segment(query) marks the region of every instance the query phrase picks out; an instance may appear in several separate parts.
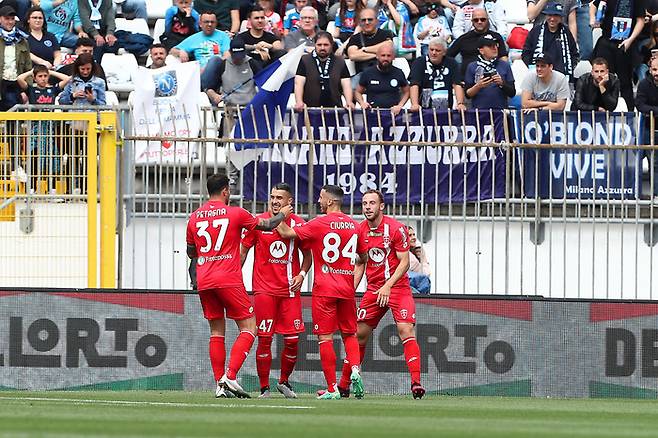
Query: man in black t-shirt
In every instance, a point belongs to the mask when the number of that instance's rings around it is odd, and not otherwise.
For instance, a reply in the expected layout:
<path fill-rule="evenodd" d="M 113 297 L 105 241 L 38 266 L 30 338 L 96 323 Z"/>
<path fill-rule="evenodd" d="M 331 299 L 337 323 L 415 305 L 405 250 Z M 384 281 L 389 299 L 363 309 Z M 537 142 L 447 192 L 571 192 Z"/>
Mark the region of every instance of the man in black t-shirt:
<path fill-rule="evenodd" d="M 461 63 L 461 75 L 463 77 L 469 64 L 477 59 L 479 55 L 479 48 L 480 38 L 488 33 L 498 40 L 498 58 L 506 62 L 508 53 L 505 42 L 501 35 L 494 31 L 490 30 L 489 18 L 485 9 L 480 8 L 473 11 L 471 20 L 473 25 L 473 29 L 462 35 L 447 49 L 447 57 L 455 58 L 460 54 L 462 58 Z"/>
<path fill-rule="evenodd" d="M 374 108 L 390 108 L 394 116 L 398 115 L 409 97 L 409 86 L 402 70 L 392 65 L 395 55 L 395 50 L 391 41 L 380 46 L 377 51 L 377 64 L 365 70 L 361 75 L 355 96 L 357 101 L 363 109 Z M 364 99 L 363 93 L 367 94 L 367 103 Z"/>
<path fill-rule="evenodd" d="M 346 48 L 347 57 L 355 63 L 356 74 L 353 84 L 358 81 L 358 74 L 362 72 L 367 68 L 377 64 L 377 51 L 385 42 L 393 40 L 394 35 L 389 31 L 378 28 L 377 14 L 375 10 L 367 8 L 362 10 L 359 16 L 359 24 L 361 28 L 361 32 L 355 34 L 347 41 Z"/>
<path fill-rule="evenodd" d="M 349 72 L 343 58 L 335 56 L 332 52 L 334 44 L 332 34 L 321 30 L 316 37 L 315 48 L 313 52 L 302 56 L 296 73 L 294 90 L 295 98 L 295 110 L 300 111 L 305 107 L 336 107 L 343 106 L 347 109 L 353 109 L 353 96 Z M 345 96 L 345 105 L 341 100 L 341 95 Z"/>
<path fill-rule="evenodd" d="M 260 61 L 263 67 L 282 54 L 283 44 L 274 34 L 264 31 L 267 22 L 263 8 L 259 6 L 254 6 L 249 14 L 250 29 L 238 35 L 245 44 L 249 56 L 253 59 Z"/>
<path fill-rule="evenodd" d="M 421 108 L 452 109 L 456 97 L 456 110 L 466 110 L 464 91 L 461 84 L 463 80 L 457 63 L 454 59 L 445 56 L 447 49 L 445 40 L 437 37 L 430 40 L 429 45 L 428 55 L 418 58 L 413 62 L 409 76 L 411 104 L 411 111 L 417 111 Z"/>

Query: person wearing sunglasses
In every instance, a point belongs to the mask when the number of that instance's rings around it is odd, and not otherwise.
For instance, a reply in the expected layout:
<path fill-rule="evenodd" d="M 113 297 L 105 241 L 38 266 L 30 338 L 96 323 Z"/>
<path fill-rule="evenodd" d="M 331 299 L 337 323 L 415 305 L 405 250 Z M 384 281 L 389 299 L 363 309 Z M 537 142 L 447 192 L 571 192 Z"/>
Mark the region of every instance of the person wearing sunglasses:
<path fill-rule="evenodd" d="M 507 62 L 508 52 L 504 39 L 499 33 L 490 29 L 490 23 L 486 10 L 481 8 L 473 10 L 471 21 L 473 25 L 473 29 L 460 36 L 453 43 L 448 49 L 447 56 L 454 58 L 461 56 L 461 75 L 463 77 L 469 64 L 477 59 L 479 55 L 479 48 L 480 38 L 485 35 L 490 35 L 498 41 L 498 50 L 497 54 L 499 59 Z"/>
<path fill-rule="evenodd" d="M 359 16 L 359 25 L 362 31 L 353 35 L 348 41 L 346 45 L 346 52 L 349 59 L 355 62 L 356 75 L 352 79 L 353 88 L 356 88 L 361 73 L 367 68 L 377 64 L 376 54 L 379 48 L 388 42 L 393 40 L 394 36 L 389 30 L 379 29 L 377 19 L 377 12 L 371 8 L 367 8 L 362 10 Z"/>
<path fill-rule="evenodd" d="M 503 7 L 495 1 L 475 0 L 468 0 L 456 13 L 452 28 L 452 33 L 454 38 L 458 38 L 462 35 L 474 28 L 472 20 L 473 12 L 477 9 L 484 9 L 488 17 L 491 29 L 501 34 L 505 39 L 507 36 L 507 23 Z"/>

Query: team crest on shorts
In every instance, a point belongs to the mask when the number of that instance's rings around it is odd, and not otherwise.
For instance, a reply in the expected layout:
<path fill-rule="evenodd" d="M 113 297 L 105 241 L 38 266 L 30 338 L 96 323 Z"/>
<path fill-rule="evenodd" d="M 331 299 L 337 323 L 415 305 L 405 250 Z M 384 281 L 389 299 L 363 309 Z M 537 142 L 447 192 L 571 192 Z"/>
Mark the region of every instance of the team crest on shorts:
<path fill-rule="evenodd" d="M 295 329 L 300 329 L 301 323 L 302 322 L 298 319 L 295 319 L 294 321 L 294 325 Z"/>
<path fill-rule="evenodd" d="M 253 306 L 250 306 L 249 309 L 249 313 L 253 313 Z"/>
<path fill-rule="evenodd" d="M 405 319 L 407 318 L 408 313 L 407 309 L 401 309 L 400 312 L 402 318 Z"/>
<path fill-rule="evenodd" d="M 319 325 L 317 324 L 315 324 L 314 327 L 315 330 L 319 330 Z"/>

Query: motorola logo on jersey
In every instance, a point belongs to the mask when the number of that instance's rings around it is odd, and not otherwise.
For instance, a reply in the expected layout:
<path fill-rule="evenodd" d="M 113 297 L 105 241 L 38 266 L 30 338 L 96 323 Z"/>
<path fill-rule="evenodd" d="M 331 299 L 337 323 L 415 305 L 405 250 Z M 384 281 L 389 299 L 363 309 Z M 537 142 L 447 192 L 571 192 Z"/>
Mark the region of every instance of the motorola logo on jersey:
<path fill-rule="evenodd" d="M 384 260 L 385 256 L 385 252 L 382 249 L 378 248 L 371 248 L 369 251 L 369 256 L 371 260 L 375 263 L 380 263 Z"/>
<path fill-rule="evenodd" d="M 272 242 L 269 248 L 271 256 L 277 258 L 281 258 L 285 256 L 287 252 L 287 246 L 284 242 L 280 241 L 276 241 Z"/>

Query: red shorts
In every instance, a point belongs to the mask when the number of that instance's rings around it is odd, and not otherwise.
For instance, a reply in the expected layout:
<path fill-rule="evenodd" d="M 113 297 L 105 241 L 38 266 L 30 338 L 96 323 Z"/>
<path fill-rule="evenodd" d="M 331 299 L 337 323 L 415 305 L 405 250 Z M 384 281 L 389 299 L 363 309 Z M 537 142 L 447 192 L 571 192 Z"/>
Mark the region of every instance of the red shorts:
<path fill-rule="evenodd" d="M 301 298 L 297 293 L 295 297 L 279 296 L 256 292 L 254 296 L 255 312 L 259 336 L 270 336 L 274 333 L 285 335 L 301 333 L 305 331 L 302 315 L 302 311 Z"/>
<path fill-rule="evenodd" d="M 226 311 L 226 317 L 235 320 L 243 320 L 254 316 L 253 307 L 244 286 L 238 286 L 234 287 L 220 288 L 199 291 L 199 295 L 205 319 L 210 320 L 223 319 Z"/>
<path fill-rule="evenodd" d="M 312 296 L 312 317 L 314 326 L 313 331 L 314 334 L 331 334 L 338 330 L 342 333 L 351 334 L 355 334 L 357 329 L 356 308 L 356 302 L 355 298 L 343 298 L 319 296 Z"/>
<path fill-rule="evenodd" d="M 375 329 L 381 319 L 390 307 L 395 323 L 409 323 L 416 324 L 415 303 L 411 293 L 406 293 L 392 292 L 390 296 L 388 305 L 384 307 L 380 307 L 377 303 L 377 294 L 369 291 L 363 295 L 357 314 L 358 322 L 362 322 Z"/>

